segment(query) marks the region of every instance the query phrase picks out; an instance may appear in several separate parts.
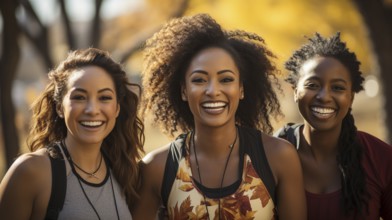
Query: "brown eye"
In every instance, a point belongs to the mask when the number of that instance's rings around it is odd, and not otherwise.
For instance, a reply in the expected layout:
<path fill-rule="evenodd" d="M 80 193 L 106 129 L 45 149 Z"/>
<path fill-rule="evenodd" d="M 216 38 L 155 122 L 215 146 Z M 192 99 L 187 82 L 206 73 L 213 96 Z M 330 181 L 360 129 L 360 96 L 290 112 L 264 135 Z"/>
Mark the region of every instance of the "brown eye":
<path fill-rule="evenodd" d="M 234 80 L 234 79 L 229 77 L 226 77 L 222 79 L 221 82 L 226 83 L 235 81 Z"/>
<path fill-rule="evenodd" d="M 345 87 L 341 86 L 333 86 L 332 89 L 336 91 L 344 91 L 347 89 Z"/>
<path fill-rule="evenodd" d="M 83 100 L 86 98 L 82 95 L 73 95 L 72 97 L 71 95 L 71 100 Z"/>
<path fill-rule="evenodd" d="M 102 96 L 101 95 L 100 100 L 105 101 L 111 100 L 114 98 L 111 96 Z"/>
<path fill-rule="evenodd" d="M 319 88 L 319 85 L 315 83 L 307 83 L 303 86 L 306 88 L 311 89 L 315 89 Z"/>

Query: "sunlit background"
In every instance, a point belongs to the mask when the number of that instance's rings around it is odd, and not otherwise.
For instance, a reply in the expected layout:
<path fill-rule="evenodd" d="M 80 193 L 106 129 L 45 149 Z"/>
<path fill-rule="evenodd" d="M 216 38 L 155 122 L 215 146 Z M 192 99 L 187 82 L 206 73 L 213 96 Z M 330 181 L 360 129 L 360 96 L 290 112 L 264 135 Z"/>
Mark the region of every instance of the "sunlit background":
<path fill-rule="evenodd" d="M 343 41 L 347 42 L 349 48 L 355 52 L 362 63 L 362 71 L 365 75 L 364 92 L 357 94 L 353 107 L 353 112 L 358 128 L 374 135 L 385 141 L 388 140 L 385 124 L 383 105 L 385 100 L 382 91 L 379 72 L 374 51 L 371 46 L 368 33 L 361 16 L 352 1 L 347 0 L 241 0 L 103 0 L 100 12 L 101 31 L 100 40 L 96 47 L 109 51 L 117 61 L 122 62 L 132 82 L 140 83 L 140 73 L 142 65 L 141 51 L 136 50 L 144 40 L 158 30 L 161 25 L 174 16 L 181 15 L 190 15 L 198 13 L 208 13 L 218 21 L 226 29 L 241 29 L 256 33 L 263 37 L 270 48 L 277 56 L 276 63 L 281 70 L 281 80 L 287 72 L 283 69 L 283 64 L 295 49 L 307 40 L 304 36 L 311 36 L 316 32 L 329 36 L 340 30 Z M 20 152 L 27 152 L 25 141 L 31 115 L 30 105 L 46 85 L 47 73 L 49 69 L 39 51 L 28 37 L 22 35 L 18 39 L 21 53 L 17 71 L 17 76 L 13 83 L 12 97 L 16 110 L 16 121 L 20 142 Z M 24 8 L 20 7 L 17 12 L 17 19 L 26 27 L 30 33 L 38 33 L 41 25 L 47 28 L 49 51 L 54 65 L 63 60 L 70 49 L 61 12 L 61 8 L 58 0 L 29 0 L 41 23 L 39 25 Z M 95 15 L 95 0 L 65 0 L 65 9 L 68 16 L 75 39 L 75 48 L 85 48 L 91 46 L 90 42 L 92 21 Z M 287 122 L 301 122 L 299 115 L 293 100 L 291 87 L 282 81 L 283 92 L 280 97 L 282 107 L 285 117 L 275 122 L 274 127 L 278 128 Z M 168 142 L 172 139 L 163 135 L 157 127 L 151 125 L 151 118 L 146 118 L 146 134 L 145 151 L 148 152 Z M 0 156 L 4 155 L 3 133 L 0 132 Z M 6 170 L 6 166 L 0 157 L 0 177 Z M 3 36 L 3 20 L 0 20 L 0 31 Z"/>

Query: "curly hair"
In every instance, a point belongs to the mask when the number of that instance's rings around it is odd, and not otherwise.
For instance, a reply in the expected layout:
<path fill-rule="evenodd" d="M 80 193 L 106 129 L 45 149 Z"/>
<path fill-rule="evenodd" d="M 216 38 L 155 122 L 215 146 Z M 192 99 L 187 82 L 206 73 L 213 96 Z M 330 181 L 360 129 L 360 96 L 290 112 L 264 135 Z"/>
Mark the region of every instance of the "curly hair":
<path fill-rule="evenodd" d="M 342 170 L 342 183 L 343 200 L 344 209 L 348 212 L 356 210 L 360 212 L 367 206 L 368 194 L 366 187 L 366 175 L 361 163 L 363 151 L 363 147 L 357 138 L 357 129 L 350 109 L 343 120 L 341 133 L 339 139 L 339 146 L 337 160 Z M 332 57 L 340 61 L 349 71 L 352 82 L 352 91 L 357 93 L 364 89 L 362 85 L 364 79 L 359 68 L 360 63 L 357 59 L 356 55 L 347 48 L 346 43 L 341 41 L 339 32 L 329 38 L 324 38 L 316 32 L 314 37 L 309 39 L 309 43 L 305 44 L 292 55 L 285 64 L 286 69 L 289 70 L 289 75 L 285 80 L 292 85 L 293 88 L 296 88 L 298 81 L 301 76 L 300 70 L 304 62 L 317 56 L 328 57 Z"/>
<path fill-rule="evenodd" d="M 140 89 L 139 85 L 128 82 L 127 76 L 121 65 L 112 60 L 107 52 L 102 51 L 98 49 L 90 48 L 89 49 L 73 51 L 69 53 L 67 58 L 63 61 L 53 70 L 49 72 L 49 83 L 43 92 L 33 104 L 32 109 L 33 110 L 32 123 L 27 141 L 30 152 L 53 145 L 53 143 L 63 140 L 67 134 L 67 129 L 64 119 L 59 117 L 56 110 L 56 106 L 61 103 L 66 93 L 68 80 L 73 71 L 86 66 L 97 66 L 102 68 L 108 72 L 114 82 L 117 96 L 117 100 L 120 105 L 120 112 L 113 129 L 107 137 L 105 138 L 101 147 L 109 158 L 114 175 L 125 193 L 128 206 L 132 207 L 133 203 L 138 196 L 136 189 L 139 183 L 139 169 L 137 163 L 142 158 L 144 139 L 144 126 L 141 120 L 137 117 L 139 99 L 138 95 L 132 91 L 127 87 L 136 87 Z"/>
<path fill-rule="evenodd" d="M 194 119 L 187 102 L 181 100 L 181 87 L 184 83 L 186 70 L 190 64 L 193 57 L 200 51 L 208 47 L 219 47 L 227 51 L 233 58 L 240 72 L 240 78 L 244 88 L 244 99 L 240 101 L 236 114 L 236 123 L 243 126 L 260 129 L 270 134 L 273 130 L 269 117 L 281 115 L 280 105 L 272 85 L 274 82 L 280 89 L 276 75 L 277 69 L 271 60 L 275 57 L 273 53 L 267 49 L 262 38 L 255 34 L 239 30 L 231 31 L 223 30 L 219 24 L 207 14 L 199 14 L 192 16 L 187 16 L 171 20 L 158 32 L 146 42 L 144 54 L 143 82 L 145 106 L 142 112 L 144 116 L 149 110 L 154 112 L 154 121 L 160 124 L 164 132 L 172 136 L 177 131 L 188 131 L 194 129 Z"/>

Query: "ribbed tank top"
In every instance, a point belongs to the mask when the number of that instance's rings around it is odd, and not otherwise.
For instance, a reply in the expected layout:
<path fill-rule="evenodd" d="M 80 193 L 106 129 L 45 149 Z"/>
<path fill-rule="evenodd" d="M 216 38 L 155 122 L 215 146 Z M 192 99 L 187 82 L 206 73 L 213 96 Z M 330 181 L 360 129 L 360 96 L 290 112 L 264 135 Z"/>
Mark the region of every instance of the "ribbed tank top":
<path fill-rule="evenodd" d="M 113 184 L 114 193 L 117 205 L 117 207 L 120 219 L 132 219 L 131 215 L 126 202 L 125 197 L 121 192 L 120 186 L 113 176 L 112 172 L 108 172 L 105 178 L 101 183 L 97 184 L 90 183 L 80 178 L 82 186 L 92 204 L 97 211 L 101 219 L 113 220 L 117 219 L 117 214 L 113 195 L 112 186 L 111 184 Z M 71 219 L 76 220 L 82 220 L 99 219 L 86 198 L 82 190 L 78 180 L 79 175 L 71 167 L 67 159 L 66 161 L 67 175 L 67 189 L 63 208 L 59 214 L 59 220 Z"/>

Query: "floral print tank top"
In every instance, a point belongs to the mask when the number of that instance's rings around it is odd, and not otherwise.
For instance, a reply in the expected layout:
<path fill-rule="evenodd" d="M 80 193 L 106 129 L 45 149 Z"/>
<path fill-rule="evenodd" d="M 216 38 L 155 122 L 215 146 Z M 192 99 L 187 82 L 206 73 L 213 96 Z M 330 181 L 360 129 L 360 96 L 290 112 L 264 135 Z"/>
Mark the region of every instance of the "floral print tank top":
<path fill-rule="evenodd" d="M 244 219 L 257 219 L 266 220 L 275 219 L 275 205 L 263 181 L 259 176 L 253 166 L 250 155 L 244 154 L 242 177 L 238 188 L 232 194 L 219 198 L 210 198 L 203 194 L 192 177 L 192 173 L 189 160 L 189 150 L 186 144 L 182 146 L 187 148 L 186 155 L 180 159 L 178 168 L 168 199 L 166 209 L 169 219 L 203 219 L 207 220 L 220 219 L 231 219 L 235 220 Z"/>

